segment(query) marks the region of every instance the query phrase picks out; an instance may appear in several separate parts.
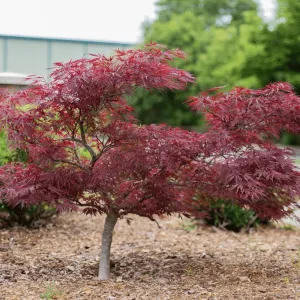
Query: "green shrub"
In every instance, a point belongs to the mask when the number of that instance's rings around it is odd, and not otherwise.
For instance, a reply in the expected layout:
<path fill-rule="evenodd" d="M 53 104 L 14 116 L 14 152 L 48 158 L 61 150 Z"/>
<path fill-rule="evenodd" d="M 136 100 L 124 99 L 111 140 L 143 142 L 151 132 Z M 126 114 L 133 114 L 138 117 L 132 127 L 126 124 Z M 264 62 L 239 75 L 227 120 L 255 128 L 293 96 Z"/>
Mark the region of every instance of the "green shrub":
<path fill-rule="evenodd" d="M 0 199 L 0 226 L 12 226 L 16 225 L 27 226 L 31 226 L 36 225 L 38 221 L 52 217 L 56 212 L 55 208 L 45 204 L 42 204 L 38 206 L 34 205 L 27 207 L 23 207 L 19 205 L 12 207 L 7 205 L 3 199 Z M 0 166 L 13 161 L 17 161 L 26 163 L 27 159 L 27 153 L 19 149 L 12 151 L 8 150 L 6 136 L 4 132 L 0 132 Z"/>
<path fill-rule="evenodd" d="M 26 226 L 31 227 L 29 226 L 34 226 L 41 222 L 41 220 L 51 218 L 56 212 L 55 208 L 45 204 L 42 204 L 38 206 L 34 205 L 27 207 L 22 207 L 18 205 L 14 207 L 11 207 L 4 203 L 0 203 L 0 224 L 3 226 L 12 226 L 17 225 Z"/>
<path fill-rule="evenodd" d="M 247 209 L 241 207 L 233 203 L 219 199 L 218 200 L 212 201 L 207 211 L 208 215 L 204 219 L 207 224 L 210 225 L 227 229 L 233 231 L 238 232 L 242 230 L 245 231 L 249 231 L 249 229 L 253 227 L 257 227 L 260 225 L 269 223 L 265 220 L 262 220 L 256 215 L 254 211 Z"/>
<path fill-rule="evenodd" d="M 286 145 L 299 146 L 300 144 L 300 135 L 298 134 L 293 134 L 285 132 L 284 132 L 281 137 L 280 141 L 278 141 L 282 144 Z"/>

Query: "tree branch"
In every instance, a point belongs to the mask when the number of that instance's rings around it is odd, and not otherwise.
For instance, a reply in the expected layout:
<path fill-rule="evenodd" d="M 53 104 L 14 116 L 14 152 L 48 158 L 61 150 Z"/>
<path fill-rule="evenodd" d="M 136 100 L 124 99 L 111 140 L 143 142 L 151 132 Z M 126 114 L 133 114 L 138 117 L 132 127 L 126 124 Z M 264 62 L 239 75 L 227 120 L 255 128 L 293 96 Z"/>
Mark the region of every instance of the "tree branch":
<path fill-rule="evenodd" d="M 58 160 L 56 159 L 52 160 L 55 162 L 62 163 L 66 163 L 71 165 L 76 166 L 85 171 L 87 171 L 87 169 L 81 165 L 77 163 L 70 161 L 62 159 Z"/>
<path fill-rule="evenodd" d="M 85 133 L 83 125 L 84 122 L 81 120 L 80 119 L 79 126 L 81 138 L 81 142 L 82 144 L 90 154 L 92 158 L 91 165 L 93 165 L 97 160 L 97 156 L 95 152 L 92 148 L 92 147 L 88 145 L 86 140 Z"/>

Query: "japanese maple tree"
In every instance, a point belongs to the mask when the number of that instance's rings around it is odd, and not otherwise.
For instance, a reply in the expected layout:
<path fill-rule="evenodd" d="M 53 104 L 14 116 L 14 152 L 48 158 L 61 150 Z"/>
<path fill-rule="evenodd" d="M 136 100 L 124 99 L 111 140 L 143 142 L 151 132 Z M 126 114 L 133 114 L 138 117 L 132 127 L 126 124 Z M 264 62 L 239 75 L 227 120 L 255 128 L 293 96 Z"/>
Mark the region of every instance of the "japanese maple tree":
<path fill-rule="evenodd" d="M 6 130 L 12 147 L 23 149 L 28 153 L 29 161 L 26 165 L 14 163 L 3 166 L 0 170 L 1 189 L 0 193 L 2 200 L 12 205 L 30 205 L 45 202 L 56 205 L 58 210 L 77 210 L 82 206 L 84 214 L 106 214 L 102 243 L 99 271 L 99 279 L 108 279 L 110 274 L 110 251 L 113 229 L 118 219 L 132 213 L 153 220 L 153 216 L 175 213 L 190 215 L 196 214 L 199 208 L 209 204 L 210 199 L 219 197 L 236 201 L 239 205 L 252 208 L 262 217 L 278 219 L 291 213 L 290 207 L 297 206 L 297 198 L 300 193 L 300 175 L 289 157 L 291 150 L 277 148 L 271 141 L 282 129 L 300 132 L 299 108 L 300 100 L 287 83 L 274 83 L 259 91 L 238 88 L 228 93 L 206 93 L 187 100 L 192 109 L 203 112 L 210 127 L 205 135 L 163 125 L 141 125 L 134 117 L 132 108 L 127 102 L 125 97 L 132 94 L 136 88 L 155 89 L 184 89 L 188 83 L 193 83 L 194 79 L 190 74 L 168 65 L 175 58 L 185 58 L 180 50 L 171 51 L 153 43 L 141 50 L 116 51 L 116 55 L 109 58 L 99 55 L 64 63 L 56 63 L 49 83 L 34 77 L 32 86 L 26 90 L 11 94 L 3 89 L 0 94 L 0 125 Z"/>

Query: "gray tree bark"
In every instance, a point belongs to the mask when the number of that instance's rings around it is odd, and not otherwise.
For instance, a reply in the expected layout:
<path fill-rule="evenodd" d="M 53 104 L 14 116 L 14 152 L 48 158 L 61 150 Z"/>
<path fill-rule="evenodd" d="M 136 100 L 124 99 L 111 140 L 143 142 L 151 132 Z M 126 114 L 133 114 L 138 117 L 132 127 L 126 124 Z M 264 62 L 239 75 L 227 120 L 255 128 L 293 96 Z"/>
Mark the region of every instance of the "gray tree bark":
<path fill-rule="evenodd" d="M 102 234 L 102 239 L 101 252 L 100 259 L 99 272 L 98 279 L 101 280 L 108 280 L 110 277 L 110 254 L 112 239 L 113 231 L 118 218 L 116 214 L 112 213 L 111 213 L 106 216 L 103 233 Z"/>

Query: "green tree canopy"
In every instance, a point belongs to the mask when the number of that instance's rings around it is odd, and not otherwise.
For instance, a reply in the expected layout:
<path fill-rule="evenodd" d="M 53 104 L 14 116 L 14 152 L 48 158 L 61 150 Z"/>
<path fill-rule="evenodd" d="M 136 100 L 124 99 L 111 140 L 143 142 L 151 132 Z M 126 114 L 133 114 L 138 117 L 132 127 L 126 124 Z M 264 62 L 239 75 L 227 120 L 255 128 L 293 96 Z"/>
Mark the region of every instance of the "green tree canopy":
<path fill-rule="evenodd" d="M 229 23 L 231 21 L 239 21 L 243 20 L 243 12 L 248 11 L 253 11 L 257 10 L 257 5 L 254 1 L 244 0 L 184 0 L 186 1 L 178 0 L 159 0 L 156 4 L 157 6 L 158 20 L 162 22 L 166 22 L 170 20 L 174 14 L 180 15 L 188 11 L 192 12 L 198 17 L 203 17 L 208 25 Z"/>
<path fill-rule="evenodd" d="M 241 80 L 241 66 L 248 61 L 247 56 L 254 57 L 261 54 L 264 49 L 262 45 L 253 42 L 255 32 L 263 27 L 263 23 L 257 14 L 257 4 L 251 0 L 158 0 L 157 5 L 157 20 L 145 26 L 144 44 L 153 41 L 166 45 L 170 48 L 179 48 L 187 53 L 187 60 L 178 62 L 176 66 L 187 70 L 198 78 L 198 85 L 192 87 L 184 92 L 145 92 L 137 91 L 134 100 L 134 104 L 138 118 L 142 121 L 148 123 L 164 121 L 172 125 L 183 126 L 201 126 L 201 119 L 191 114 L 187 107 L 182 104 L 190 94 L 219 85 L 227 85 L 228 89 L 237 84 L 243 84 L 253 88 L 259 87 L 260 85 L 256 76 L 247 74 Z"/>
<path fill-rule="evenodd" d="M 136 108 L 137 118 L 146 123 L 160 122 L 163 120 L 171 125 L 182 126 L 201 126 L 201 119 L 191 114 L 187 107 L 182 104 L 190 95 L 217 86 L 226 86 L 226 89 L 230 89 L 234 86 L 244 86 L 248 88 L 260 88 L 271 82 L 282 81 L 290 82 L 295 88 L 296 92 L 300 94 L 300 0 L 277 0 L 278 11 L 273 21 L 267 22 L 259 16 L 257 0 L 158 0 L 156 4 L 157 8 L 157 19 L 151 23 L 145 24 L 144 37 L 144 44 L 153 41 L 164 44 L 170 48 L 179 48 L 186 52 L 188 56 L 187 60 L 178 62 L 176 66 L 187 70 L 197 77 L 197 84 L 184 92 L 145 92 L 137 91 L 133 101 Z M 283 135 L 285 143 L 300 144 L 300 136 Z"/>
<path fill-rule="evenodd" d="M 300 92 L 300 9 L 300 0 L 278 0 L 278 12 L 274 21 L 270 26 L 259 32 L 260 38 L 264 44 L 265 50 L 262 54 L 256 58 L 256 62 L 250 59 L 245 67 L 246 68 L 253 73 L 257 73 L 263 85 L 272 81 L 288 81 L 293 85 L 298 93 Z"/>

